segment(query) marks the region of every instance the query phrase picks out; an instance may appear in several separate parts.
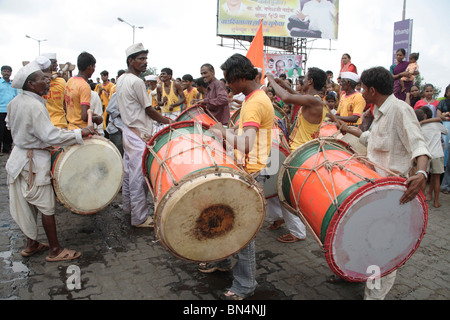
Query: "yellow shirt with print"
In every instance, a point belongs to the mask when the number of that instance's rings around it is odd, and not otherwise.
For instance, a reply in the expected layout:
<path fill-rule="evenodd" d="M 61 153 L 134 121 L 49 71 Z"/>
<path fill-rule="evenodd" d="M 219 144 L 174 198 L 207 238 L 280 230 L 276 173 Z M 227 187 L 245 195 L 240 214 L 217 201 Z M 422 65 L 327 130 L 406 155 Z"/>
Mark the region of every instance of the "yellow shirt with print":
<path fill-rule="evenodd" d="M 68 80 L 65 91 L 65 96 L 66 110 L 68 125 L 68 130 L 72 130 L 86 127 L 88 123 L 81 119 L 81 105 L 85 105 L 90 107 L 91 95 L 91 89 L 89 85 L 83 78 L 79 77 L 73 77 Z"/>
<path fill-rule="evenodd" d="M 247 96 L 242 105 L 239 123 L 238 135 L 243 135 L 243 129 L 248 126 L 253 126 L 258 128 L 256 140 L 248 155 L 244 155 L 237 150 L 236 153 L 238 163 L 243 165 L 244 170 L 248 173 L 253 173 L 261 170 L 266 167 L 272 144 L 272 135 L 271 131 L 273 127 L 275 115 L 274 109 L 270 100 L 265 92 L 259 89 Z"/>
<path fill-rule="evenodd" d="M 46 105 L 48 111 L 50 116 L 51 121 L 55 127 L 63 129 L 67 129 L 68 124 L 66 118 L 66 113 L 64 109 L 64 96 L 65 92 L 66 82 L 63 78 L 59 77 L 51 80 L 50 85 L 50 89 L 48 95 L 42 97 L 47 100 Z"/>
<path fill-rule="evenodd" d="M 350 95 L 343 95 L 340 100 L 338 109 L 336 114 L 343 117 L 349 117 L 355 115 L 359 116 L 358 122 L 354 123 L 347 123 L 347 124 L 356 126 L 361 124 L 361 117 L 364 112 L 366 106 L 366 102 L 363 96 L 360 92 L 356 92 Z"/>
<path fill-rule="evenodd" d="M 194 87 L 193 87 L 189 93 L 187 89 L 186 89 L 183 91 L 186 99 L 186 109 L 192 106 L 192 101 L 193 99 L 197 99 L 198 93 L 198 89 Z"/>

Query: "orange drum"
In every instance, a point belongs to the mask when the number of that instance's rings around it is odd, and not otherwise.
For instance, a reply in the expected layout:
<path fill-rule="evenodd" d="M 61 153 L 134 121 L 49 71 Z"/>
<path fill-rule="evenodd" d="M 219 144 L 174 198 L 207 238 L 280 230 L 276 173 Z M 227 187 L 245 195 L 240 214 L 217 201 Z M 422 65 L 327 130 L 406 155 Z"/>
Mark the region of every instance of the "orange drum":
<path fill-rule="evenodd" d="M 278 188 L 280 200 L 286 208 L 300 217 L 324 250 L 327 262 L 334 273 L 348 281 L 357 282 L 364 282 L 373 276 L 373 268 L 378 268 L 380 277 L 391 273 L 406 262 L 417 249 L 425 233 L 428 217 L 428 208 L 422 193 L 409 203 L 400 206 L 400 199 L 406 190 L 404 183 L 406 179 L 395 176 L 383 178 L 375 170 L 386 170 L 377 166 L 358 154 L 345 142 L 331 138 L 321 138 L 309 142 L 292 152 L 280 170 Z"/>
<path fill-rule="evenodd" d="M 275 197 L 278 195 L 277 186 L 277 182 L 278 172 L 282 164 L 290 154 L 290 149 L 288 141 L 285 135 L 282 130 L 279 126 L 278 123 L 280 113 L 280 109 L 284 113 L 279 107 L 278 110 L 276 109 L 273 129 L 272 130 L 272 141 L 271 152 L 268 159 L 267 166 L 261 173 L 267 176 L 264 186 L 264 192 L 267 199 Z M 234 126 L 234 124 L 239 124 L 240 114 L 240 108 L 234 114 L 230 122 L 230 127 Z"/>
<path fill-rule="evenodd" d="M 320 129 L 319 137 L 334 137 L 340 133 L 340 132 L 336 126 L 336 124 L 332 122 L 323 122 Z"/>
<path fill-rule="evenodd" d="M 155 202 L 155 229 L 158 237 L 165 248 L 177 257 L 188 261 L 205 262 L 221 260 L 238 252 L 254 238 L 264 222 L 266 206 L 263 192 L 259 185 L 252 177 L 235 165 L 233 158 L 227 155 L 222 145 L 208 130 L 208 125 L 192 121 L 182 121 L 165 128 L 156 134 L 148 144 L 143 156 L 143 171 Z"/>
<path fill-rule="evenodd" d="M 122 156 L 113 143 L 102 137 L 94 136 L 89 139 L 85 139 L 83 145 L 75 145 L 63 147 L 52 153 L 51 162 L 52 182 L 55 193 L 59 201 L 72 212 L 80 214 L 92 214 L 100 211 L 112 202 L 119 192 L 122 185 L 124 171 L 123 168 Z"/>
<path fill-rule="evenodd" d="M 201 122 L 211 126 L 219 122 L 214 118 L 214 117 L 205 107 L 199 106 L 193 106 L 183 111 L 175 120 L 175 122 L 186 121 L 193 120 Z"/>

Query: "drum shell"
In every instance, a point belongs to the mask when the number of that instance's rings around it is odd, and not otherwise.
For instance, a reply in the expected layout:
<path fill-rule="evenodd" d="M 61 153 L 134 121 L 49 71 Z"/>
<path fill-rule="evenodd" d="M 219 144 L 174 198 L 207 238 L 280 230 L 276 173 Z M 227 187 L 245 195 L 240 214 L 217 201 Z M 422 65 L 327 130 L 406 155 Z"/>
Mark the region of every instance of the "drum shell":
<path fill-rule="evenodd" d="M 294 151 L 286 160 L 280 172 L 278 179 L 278 190 L 281 201 L 289 210 L 302 218 L 323 248 L 330 268 L 339 276 L 349 281 L 358 282 L 365 282 L 371 274 L 346 269 L 349 262 L 346 251 L 352 244 L 344 248 L 339 241 L 345 236 L 341 231 L 346 223 L 351 224 L 353 211 L 357 212 L 355 203 L 363 203 L 368 208 L 368 192 L 372 192 L 376 195 L 380 195 L 387 190 L 403 187 L 402 192 L 406 191 L 404 184 L 406 179 L 397 177 L 384 178 L 365 162 L 351 157 L 356 154 L 351 146 L 342 141 L 331 138 L 324 138 L 309 142 Z M 381 273 L 385 275 L 395 270 L 401 265 L 414 253 L 421 241 L 425 232 L 427 221 L 427 207 L 422 194 L 415 198 L 417 210 L 416 220 L 411 222 L 413 234 L 409 234 L 407 229 L 404 236 L 411 238 L 411 243 L 405 245 L 404 250 L 399 249 L 399 254 L 381 266 Z M 335 165 L 331 167 L 324 163 L 326 159 L 332 162 L 344 164 L 344 170 Z M 365 227 L 369 230 L 370 226 L 369 220 L 362 220 L 361 230 Z M 393 205 L 392 211 L 399 211 L 399 199 Z M 367 252 L 360 252 L 361 256 L 366 259 Z M 395 237 L 395 232 L 385 237 Z M 362 238 L 355 243 L 367 241 Z M 323 141 L 327 142 L 321 147 Z M 388 219 L 380 214 L 380 217 Z"/>
<path fill-rule="evenodd" d="M 183 121 L 166 128 L 153 137 L 149 143 L 143 157 L 143 171 L 155 199 L 155 231 L 163 246 L 175 256 L 183 260 L 199 262 L 209 262 L 222 260 L 238 252 L 254 238 L 264 222 L 266 206 L 263 191 L 252 177 L 243 171 L 234 163 L 234 159 L 227 155 L 221 143 L 205 130 L 210 126 L 192 121 Z M 217 214 L 205 225 L 207 215 L 213 211 Z M 165 159 L 164 166 L 158 161 Z"/>
<path fill-rule="evenodd" d="M 210 113 L 201 106 L 193 106 L 183 111 L 175 120 L 177 122 L 193 120 L 201 122 L 211 126 L 217 123 L 218 123 Z"/>
<path fill-rule="evenodd" d="M 51 163 L 52 183 L 57 199 L 67 208 L 74 213 L 83 214 L 92 214 L 100 211 L 110 204 L 118 194 L 121 188 L 123 180 L 123 166 L 122 157 L 115 145 L 105 138 L 95 136 L 89 139 L 85 139 L 83 145 L 62 146 L 51 154 Z"/>

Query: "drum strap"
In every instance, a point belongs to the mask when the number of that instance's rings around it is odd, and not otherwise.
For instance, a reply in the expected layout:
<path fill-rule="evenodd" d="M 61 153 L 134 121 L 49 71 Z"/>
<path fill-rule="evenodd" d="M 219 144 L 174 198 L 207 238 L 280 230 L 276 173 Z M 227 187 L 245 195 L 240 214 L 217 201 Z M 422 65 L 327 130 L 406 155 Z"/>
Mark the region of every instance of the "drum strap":
<path fill-rule="evenodd" d="M 29 149 L 27 152 L 27 157 L 29 160 L 29 173 L 27 181 L 27 190 L 30 190 L 34 183 L 35 175 L 33 172 L 32 167 L 32 163 L 34 154 L 33 149 Z"/>

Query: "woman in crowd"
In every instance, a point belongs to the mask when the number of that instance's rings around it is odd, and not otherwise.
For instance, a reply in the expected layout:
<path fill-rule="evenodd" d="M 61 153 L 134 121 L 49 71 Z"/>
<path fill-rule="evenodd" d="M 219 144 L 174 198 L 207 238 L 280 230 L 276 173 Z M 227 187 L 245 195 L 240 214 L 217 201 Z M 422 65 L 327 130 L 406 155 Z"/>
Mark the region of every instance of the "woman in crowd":
<path fill-rule="evenodd" d="M 414 106 L 414 110 L 416 110 L 422 107 L 426 106 L 430 108 L 432 110 L 433 114 L 433 118 L 437 118 L 437 108 L 439 104 L 438 100 L 434 99 L 435 89 L 433 85 L 431 84 L 426 84 L 423 89 L 423 98 L 417 102 Z"/>
<path fill-rule="evenodd" d="M 404 84 L 405 90 L 403 90 L 402 86 L 400 81 L 402 77 L 406 76 L 410 76 L 409 72 L 406 70 L 409 65 L 409 61 L 404 61 L 406 54 L 405 49 L 399 49 L 396 53 L 396 65 L 393 69 L 393 76 L 395 81 L 394 84 L 394 95 L 399 99 L 405 101 L 406 99 L 406 95 L 409 90 L 414 83 L 411 81 L 405 81 Z M 416 75 L 419 73 L 417 72 L 414 74 Z"/>
<path fill-rule="evenodd" d="M 340 73 L 345 72 L 352 72 L 357 74 L 357 69 L 355 65 L 351 62 L 351 57 L 349 54 L 346 53 L 342 55 L 341 61 L 341 68 Z"/>
<path fill-rule="evenodd" d="M 412 107 L 414 107 L 416 103 L 420 100 L 421 100 L 420 94 L 420 90 L 418 86 L 417 85 L 413 85 L 409 90 L 407 94 L 406 93 L 406 98 L 405 102 L 409 104 Z"/>

